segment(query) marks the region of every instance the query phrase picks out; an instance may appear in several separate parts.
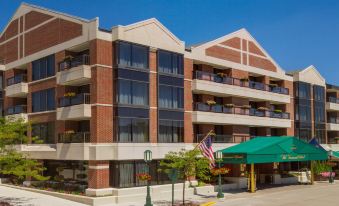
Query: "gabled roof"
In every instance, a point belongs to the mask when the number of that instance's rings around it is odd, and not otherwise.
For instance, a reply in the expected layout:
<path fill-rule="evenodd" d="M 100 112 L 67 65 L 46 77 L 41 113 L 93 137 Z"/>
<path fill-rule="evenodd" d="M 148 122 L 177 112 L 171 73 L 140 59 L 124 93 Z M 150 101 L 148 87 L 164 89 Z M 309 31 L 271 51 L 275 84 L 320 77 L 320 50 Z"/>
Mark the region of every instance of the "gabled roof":
<path fill-rule="evenodd" d="M 62 16 L 68 19 L 69 20 L 73 20 L 83 22 L 87 22 L 87 23 L 98 19 L 96 18 L 90 20 L 75 16 L 71 15 L 61 12 L 50 9 L 35 5 L 22 2 L 18 8 L 16 10 L 4 28 L 0 34 L 0 38 L 6 30 L 10 23 L 17 18 L 31 11 L 37 11 L 54 16 L 56 15 L 58 16 Z"/>
<path fill-rule="evenodd" d="M 299 81 L 322 86 L 326 86 L 326 81 L 318 71 L 315 66 L 311 65 L 306 68 L 301 70 L 297 70 L 289 72 L 293 77 L 294 81 Z"/>
<path fill-rule="evenodd" d="M 271 72 L 271 73 L 279 78 L 290 79 L 286 74 L 285 72 L 280 66 L 269 54 L 257 41 L 245 28 L 236 31 L 216 39 L 203 43 L 198 44 L 191 46 L 190 50 L 193 58 L 199 53 L 199 57 L 205 54 L 205 50 L 215 45 L 219 45 L 224 46 L 223 43 L 234 38 L 239 38 L 244 39 L 249 41 L 247 42 L 252 42 L 260 51 L 263 55 L 256 55 L 260 57 L 265 58 L 271 62 L 276 68 L 276 72 Z M 251 53 L 251 55 L 255 55 L 255 54 Z M 249 49 L 248 47 L 247 50 Z M 264 55 L 265 57 L 262 56 Z"/>
<path fill-rule="evenodd" d="M 146 20 L 123 26 L 119 25 L 112 28 L 113 41 L 116 39 L 124 40 L 136 43 L 147 45 L 158 48 L 183 53 L 185 48 L 185 43 L 178 38 L 169 30 L 155 18 L 151 18 Z"/>

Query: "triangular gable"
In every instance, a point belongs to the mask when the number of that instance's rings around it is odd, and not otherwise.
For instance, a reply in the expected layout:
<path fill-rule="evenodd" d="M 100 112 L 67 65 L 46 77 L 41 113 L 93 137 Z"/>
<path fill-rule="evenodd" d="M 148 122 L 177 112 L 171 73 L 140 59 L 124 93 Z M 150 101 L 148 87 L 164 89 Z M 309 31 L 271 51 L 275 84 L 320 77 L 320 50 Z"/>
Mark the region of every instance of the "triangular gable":
<path fill-rule="evenodd" d="M 123 40 L 140 44 L 147 45 L 157 48 L 183 53 L 185 47 L 184 42 L 179 39 L 155 18 L 152 18 L 147 20 L 139 22 L 125 26 L 120 25 L 112 28 L 113 40 Z"/>
<path fill-rule="evenodd" d="M 322 86 L 326 86 L 326 82 L 325 80 L 315 67 L 312 65 L 310 65 L 310 66 L 304 69 L 299 72 L 293 74 L 294 81 L 299 81 L 308 83 Z"/>
<path fill-rule="evenodd" d="M 23 15 L 27 15 L 24 17 L 27 18 L 25 22 L 25 29 L 27 30 L 54 17 L 61 18 L 65 20 L 70 21 L 77 23 L 90 22 L 90 20 L 85 19 L 78 17 L 59 12 L 42 7 L 30 4 L 25 3 L 21 3 L 21 4 L 17 9 L 0 34 L 0 42 L 1 42 L 14 36 L 19 32 L 21 31 L 18 30 L 22 30 L 23 25 L 18 26 L 20 19 L 21 21 L 23 20 L 19 18 L 23 16 Z"/>
<path fill-rule="evenodd" d="M 240 30 L 211 41 L 195 46 L 191 48 L 192 54 L 198 54 L 207 56 L 209 58 L 223 60 L 234 63 L 252 67 L 284 75 L 285 71 L 281 69 L 281 68 L 274 60 L 265 50 L 252 36 L 246 29 L 240 29 Z"/>

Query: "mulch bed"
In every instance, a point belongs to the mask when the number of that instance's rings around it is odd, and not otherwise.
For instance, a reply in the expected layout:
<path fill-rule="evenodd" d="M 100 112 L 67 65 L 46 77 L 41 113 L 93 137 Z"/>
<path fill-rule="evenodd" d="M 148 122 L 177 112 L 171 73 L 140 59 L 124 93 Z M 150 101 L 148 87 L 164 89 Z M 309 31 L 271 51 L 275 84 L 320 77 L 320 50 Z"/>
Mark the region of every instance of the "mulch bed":
<path fill-rule="evenodd" d="M 0 206 L 12 206 L 12 205 L 6 202 L 1 201 L 0 204 Z"/>

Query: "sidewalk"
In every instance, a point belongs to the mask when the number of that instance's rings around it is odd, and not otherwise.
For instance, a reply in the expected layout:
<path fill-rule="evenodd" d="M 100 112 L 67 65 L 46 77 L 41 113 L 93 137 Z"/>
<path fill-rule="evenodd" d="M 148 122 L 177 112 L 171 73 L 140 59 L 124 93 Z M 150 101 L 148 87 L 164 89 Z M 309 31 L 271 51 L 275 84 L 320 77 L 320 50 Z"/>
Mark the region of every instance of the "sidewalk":
<path fill-rule="evenodd" d="M 87 206 L 87 205 L 67 200 L 64 199 L 51 196 L 33 192 L 2 186 L 0 186 L 0 202 L 3 201 L 10 203 L 11 205 L 20 206 Z"/>

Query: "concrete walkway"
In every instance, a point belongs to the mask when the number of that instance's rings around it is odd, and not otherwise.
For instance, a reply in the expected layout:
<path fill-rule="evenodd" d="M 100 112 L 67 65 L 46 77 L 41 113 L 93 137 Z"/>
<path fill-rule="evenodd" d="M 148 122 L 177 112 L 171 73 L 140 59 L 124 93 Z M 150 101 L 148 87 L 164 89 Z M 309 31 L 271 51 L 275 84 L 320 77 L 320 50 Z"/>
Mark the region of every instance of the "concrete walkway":
<path fill-rule="evenodd" d="M 11 205 L 18 206 L 89 206 L 87 205 L 67 200 L 64 199 L 51 196 L 38 193 L 31 192 L 3 186 L 0 186 L 0 202 L 3 201 L 10 203 Z"/>

